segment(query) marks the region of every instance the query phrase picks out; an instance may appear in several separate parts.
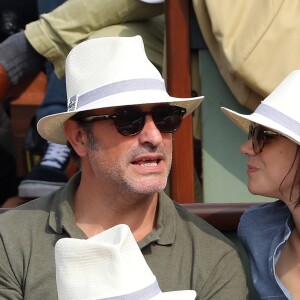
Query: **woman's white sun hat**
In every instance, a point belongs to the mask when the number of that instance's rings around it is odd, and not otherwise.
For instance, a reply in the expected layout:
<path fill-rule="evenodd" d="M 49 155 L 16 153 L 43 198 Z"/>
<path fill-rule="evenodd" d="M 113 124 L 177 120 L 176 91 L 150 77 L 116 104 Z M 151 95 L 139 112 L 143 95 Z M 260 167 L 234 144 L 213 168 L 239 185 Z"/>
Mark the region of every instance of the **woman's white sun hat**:
<path fill-rule="evenodd" d="M 123 224 L 119 224 L 87 240 L 71 238 L 62 238 L 56 243 L 55 248 L 56 277 L 58 296 L 58 300 L 90 300 L 94 299 L 117 300 L 149 300 L 194 300 L 196 296 L 196 292 L 192 290 L 161 292 L 155 277 L 145 260 L 128 226 Z"/>
<path fill-rule="evenodd" d="M 64 122 L 70 118 L 78 112 L 102 108 L 132 105 L 164 103 L 168 103 L 182 107 L 187 108 L 187 115 L 194 111 L 204 98 L 203 96 L 191 98 L 177 98 L 169 96 L 166 90 L 164 81 L 156 67 L 150 62 L 146 55 L 143 42 L 140 36 L 132 37 L 113 37 L 97 38 L 86 41 L 74 47 L 70 52 L 66 60 L 66 84 L 68 103 L 68 111 L 47 116 L 38 121 L 37 125 L 38 131 L 44 139 L 60 144 L 66 144 L 66 138 L 64 132 Z"/>
<path fill-rule="evenodd" d="M 285 136 L 300 145 L 300 70 L 295 70 L 288 75 L 265 100 L 261 102 L 261 103 L 252 114 L 248 115 L 241 114 L 221 106 L 221 109 L 229 119 L 235 123 L 247 133 L 251 123 L 256 123 L 273 130 Z"/>

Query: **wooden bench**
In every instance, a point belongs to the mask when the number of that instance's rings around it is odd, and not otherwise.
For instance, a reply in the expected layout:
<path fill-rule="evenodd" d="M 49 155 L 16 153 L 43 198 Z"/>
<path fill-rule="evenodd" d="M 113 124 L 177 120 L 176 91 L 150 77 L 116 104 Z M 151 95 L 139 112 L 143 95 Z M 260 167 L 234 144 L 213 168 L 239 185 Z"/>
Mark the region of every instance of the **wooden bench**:
<path fill-rule="evenodd" d="M 255 205 L 259 205 L 262 203 L 194 203 L 190 204 L 181 204 L 192 213 L 205 220 L 220 231 L 226 231 L 237 230 L 241 215 L 243 214 L 245 210 L 251 206 Z"/>
<path fill-rule="evenodd" d="M 208 204 L 198 203 L 192 204 L 182 204 L 188 211 L 194 214 L 203 219 L 219 230 L 223 232 L 224 231 L 229 231 L 236 230 L 241 216 L 248 207 L 260 205 L 263 203 L 212 203 Z M 0 214 L 6 212 L 12 208 L 0 208 Z"/>

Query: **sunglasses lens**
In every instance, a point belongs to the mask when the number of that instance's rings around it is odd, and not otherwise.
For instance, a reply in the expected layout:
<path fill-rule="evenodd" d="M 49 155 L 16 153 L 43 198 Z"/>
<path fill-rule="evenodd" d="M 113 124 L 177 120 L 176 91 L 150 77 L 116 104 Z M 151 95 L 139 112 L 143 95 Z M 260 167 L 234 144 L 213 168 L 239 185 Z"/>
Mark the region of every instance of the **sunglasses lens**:
<path fill-rule="evenodd" d="M 145 123 L 145 115 L 140 111 L 136 109 L 131 108 L 129 109 L 121 109 L 116 112 L 115 124 L 117 129 L 120 134 L 125 136 L 134 135 L 138 134 L 142 129 Z"/>
<path fill-rule="evenodd" d="M 152 113 L 153 121 L 161 133 L 172 133 L 176 131 L 178 129 L 182 122 L 183 117 L 186 112 L 187 111 L 183 108 L 175 106 L 165 106 L 155 109 Z"/>
<path fill-rule="evenodd" d="M 264 128 L 261 126 L 250 125 L 249 129 L 248 138 L 249 140 L 250 138 L 252 139 L 253 151 L 257 154 L 261 153 L 264 146 L 265 137 L 264 132 Z"/>
<path fill-rule="evenodd" d="M 180 107 L 174 106 L 161 106 L 154 109 L 150 112 L 144 112 L 137 109 L 133 107 L 127 108 L 123 108 L 115 112 L 114 119 L 116 127 L 119 133 L 125 136 L 135 135 L 141 132 L 145 124 L 145 115 L 151 114 L 154 122 L 159 131 L 163 133 L 170 133 L 174 132 L 178 129 L 181 124 L 183 117 L 186 112 L 186 109 Z"/>

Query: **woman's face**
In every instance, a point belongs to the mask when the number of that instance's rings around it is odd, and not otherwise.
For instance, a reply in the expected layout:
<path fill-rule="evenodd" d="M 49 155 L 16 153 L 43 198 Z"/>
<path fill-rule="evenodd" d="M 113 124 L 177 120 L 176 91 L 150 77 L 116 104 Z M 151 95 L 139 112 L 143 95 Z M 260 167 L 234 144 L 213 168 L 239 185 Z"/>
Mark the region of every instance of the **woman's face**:
<path fill-rule="evenodd" d="M 297 151 L 297 144 L 284 136 L 274 134 L 267 136 L 261 153 L 256 154 L 253 149 L 252 137 L 248 141 L 241 145 L 240 149 L 242 153 L 246 155 L 248 159 L 247 171 L 248 177 L 248 188 L 251 193 L 254 194 L 275 198 L 283 200 L 287 204 L 291 204 L 290 199 L 290 194 L 294 178 L 295 178 L 299 157 L 295 158 Z M 294 186 L 292 199 L 297 200 L 299 191 L 299 184 L 297 181 L 295 186 Z"/>

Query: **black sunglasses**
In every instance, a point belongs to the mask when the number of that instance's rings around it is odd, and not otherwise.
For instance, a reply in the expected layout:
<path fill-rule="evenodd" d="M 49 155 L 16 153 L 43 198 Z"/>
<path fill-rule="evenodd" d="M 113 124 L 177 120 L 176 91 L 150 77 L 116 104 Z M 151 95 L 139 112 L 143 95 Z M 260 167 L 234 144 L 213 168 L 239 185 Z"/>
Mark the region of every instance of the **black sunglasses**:
<path fill-rule="evenodd" d="M 253 151 L 257 154 L 261 153 L 264 147 L 265 142 L 275 137 L 280 136 L 282 135 L 266 128 L 260 125 L 254 124 L 253 124 L 249 126 L 248 136 L 248 140 L 252 138 L 252 143 Z"/>
<path fill-rule="evenodd" d="M 83 122 L 90 122 L 106 120 L 113 120 L 115 124 L 116 129 L 121 135 L 126 136 L 136 135 L 141 132 L 145 124 L 146 119 L 146 115 L 150 114 L 156 126 L 160 132 L 165 133 L 172 133 L 176 131 L 180 126 L 182 122 L 183 117 L 186 113 L 186 109 L 181 107 L 175 106 L 159 106 L 154 108 L 150 111 L 145 112 L 134 106 L 128 106 L 121 108 L 117 110 L 112 114 L 91 116 L 85 117 L 79 120 Z"/>

